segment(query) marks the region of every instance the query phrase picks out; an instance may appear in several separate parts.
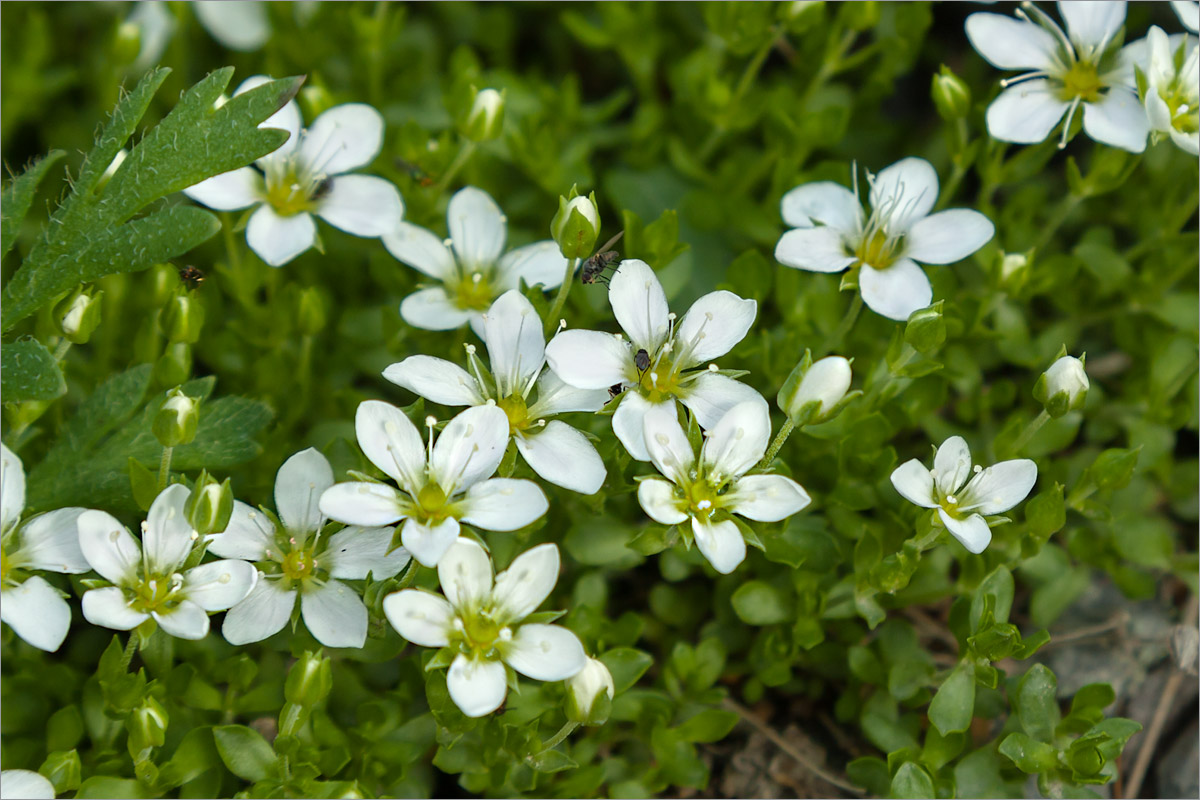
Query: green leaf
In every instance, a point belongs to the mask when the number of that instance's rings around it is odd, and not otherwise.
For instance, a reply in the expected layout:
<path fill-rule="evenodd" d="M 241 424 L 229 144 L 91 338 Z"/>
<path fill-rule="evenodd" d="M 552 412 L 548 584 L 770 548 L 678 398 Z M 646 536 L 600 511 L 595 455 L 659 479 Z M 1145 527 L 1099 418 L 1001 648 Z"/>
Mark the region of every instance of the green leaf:
<path fill-rule="evenodd" d="M 936 798 L 932 778 L 924 769 L 915 763 L 910 761 L 901 765 L 892 779 L 890 790 L 890 796 L 894 798 Z"/>
<path fill-rule="evenodd" d="M 1066 515 L 1062 485 L 1056 483 L 1053 487 L 1042 491 L 1031 500 L 1026 507 L 1026 518 L 1033 533 L 1044 540 L 1061 529 L 1065 525 Z"/>
<path fill-rule="evenodd" d="M 1014 583 L 1011 573 L 1003 566 L 999 566 L 982 581 L 973 596 L 970 610 L 971 632 L 978 632 L 985 607 L 984 597 L 993 596 L 992 612 L 994 621 L 998 623 L 1007 622 L 1013 601 Z"/>
<path fill-rule="evenodd" d="M 138 781 L 131 779 L 120 778 L 108 776 L 93 776 L 82 783 L 75 797 L 80 798 L 147 798 L 153 796 L 144 791 Z"/>
<path fill-rule="evenodd" d="M 49 168 L 64 156 L 66 152 L 59 150 L 53 150 L 44 157 L 32 163 L 18 176 L 13 179 L 4 187 L 0 207 L 0 257 L 6 256 L 15 244 L 22 223 L 36 194 L 36 190 Z"/>
<path fill-rule="evenodd" d="M 789 598 L 773 586 L 762 581 L 753 580 L 743 584 L 734 593 L 731 600 L 735 612 L 742 621 L 752 625 L 768 625 L 786 622 L 792 616 L 792 604 Z"/>
<path fill-rule="evenodd" d="M 552 749 L 527 758 L 528 763 L 537 771 L 544 773 L 553 773 L 577 767 L 578 763 L 561 751 Z"/>
<path fill-rule="evenodd" d="M 1038 774 L 1054 768 L 1058 761 L 1058 752 L 1056 748 L 1049 744 L 1035 740 L 1020 732 L 1015 732 L 1006 737 L 999 746 L 999 752 L 1007 757 L 1023 772 L 1027 774 Z"/>
<path fill-rule="evenodd" d="M 215 746 L 214 738 L 211 727 L 205 726 L 189 730 L 168 762 L 162 765 L 159 775 L 159 784 L 164 787 L 173 788 L 189 782 L 221 763 L 221 758 Z"/>
<path fill-rule="evenodd" d="M 37 400 L 46 401 L 55 399 L 66 392 L 66 385 L 61 369 L 51 353 L 39 342 L 30 337 L 0 345 L 0 389 L 4 402 L 9 403 Z"/>
<path fill-rule="evenodd" d="M 270 744 L 256 731 L 248 727 L 239 725 L 214 726 L 212 733 L 218 754 L 228 769 L 237 776 L 249 781 L 260 781 L 274 775 L 276 770 L 276 756 Z"/>
<path fill-rule="evenodd" d="M 701 742 L 707 743 L 719 741 L 727 735 L 737 723 L 739 718 L 736 713 L 719 709 L 707 709 L 691 717 L 675 729 L 676 734 L 685 741 L 694 743 Z"/>
<path fill-rule="evenodd" d="M 631 688 L 653 663 L 654 659 L 649 653 L 633 648 L 622 647 L 611 649 L 602 654 L 599 659 L 609 670 L 613 678 L 615 693 L 621 693 Z"/>
<path fill-rule="evenodd" d="M 967 730 L 973 717 L 975 694 L 975 681 L 973 665 L 964 661 L 954 669 L 938 690 L 929 706 L 928 717 L 942 736 Z"/>
<path fill-rule="evenodd" d="M 1053 741 L 1054 729 L 1059 722 L 1060 714 L 1056 699 L 1057 681 L 1051 669 L 1041 664 L 1034 664 L 1023 676 L 1018 686 L 1016 694 L 1015 710 L 1022 727 L 1028 735 L 1040 741 L 1049 742 Z"/>

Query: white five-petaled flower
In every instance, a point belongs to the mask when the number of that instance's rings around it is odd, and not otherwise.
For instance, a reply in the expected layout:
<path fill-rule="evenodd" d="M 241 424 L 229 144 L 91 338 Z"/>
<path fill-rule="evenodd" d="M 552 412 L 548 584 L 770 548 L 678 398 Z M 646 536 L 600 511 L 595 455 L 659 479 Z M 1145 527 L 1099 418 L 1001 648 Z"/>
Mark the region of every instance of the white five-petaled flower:
<path fill-rule="evenodd" d="M 483 337 L 490 363 L 490 372 L 482 366 L 473 345 L 466 345 L 471 373 L 444 359 L 421 355 L 412 356 L 383 370 L 384 378 L 436 403 L 451 406 L 478 406 L 493 402 L 507 414 L 510 432 L 521 455 L 537 474 L 551 483 L 585 494 L 594 494 L 601 486 L 606 474 L 605 465 L 594 447 L 582 433 L 563 422 L 546 418 L 560 413 L 576 411 L 596 412 L 609 398 L 606 390 L 581 390 L 566 385 L 551 371 L 544 371 L 545 343 L 541 320 L 529 300 L 516 290 L 509 290 L 495 302 L 483 317 Z M 536 399 L 529 399 L 536 386 Z"/>
<path fill-rule="evenodd" d="M 1144 104 L 1150 127 L 1156 139 L 1167 136 L 1181 149 L 1193 155 L 1200 155 L 1200 51 L 1195 37 L 1184 34 L 1169 36 L 1160 28 L 1156 26 L 1151 28 L 1144 40 L 1133 43 L 1128 47 L 1136 53 L 1137 63 L 1146 78 Z"/>
<path fill-rule="evenodd" d="M 401 547 L 389 552 L 393 540 L 392 528 L 350 526 L 330 536 L 321 536 L 326 520 L 318 505 L 322 493 L 334 484 L 332 469 L 325 457 L 312 447 L 291 456 L 278 470 L 274 491 L 279 527 L 269 515 L 237 500 L 227 530 L 209 537 L 209 550 L 220 556 L 259 562 L 262 569 L 253 591 L 227 613 L 221 632 L 234 645 L 264 640 L 286 627 L 298 602 L 305 625 L 316 639 L 328 647 L 362 647 L 367 637 L 368 611 L 356 591 L 341 581 L 365 579 L 369 572 L 376 580 L 395 576 L 409 561 L 409 554 Z"/>
<path fill-rule="evenodd" d="M 560 553 L 554 544 L 541 544 L 520 555 L 493 582 L 492 563 L 482 547 L 471 539 L 459 538 L 438 563 L 439 582 L 445 598 L 423 590 L 405 589 L 383 599 L 384 614 L 402 637 L 418 645 L 441 648 L 454 647 L 455 654 L 446 677 L 450 698 L 470 718 L 492 713 L 504 702 L 507 689 L 506 665 L 529 678 L 546 681 L 564 680 L 582 671 L 587 661 L 581 642 L 573 632 L 561 626 L 537 623 L 519 624 L 547 599 L 558 578 Z"/>
<path fill-rule="evenodd" d="M 836 273 L 852 267 L 859 267 L 858 284 L 864 303 L 881 316 L 904 322 L 915 311 L 928 306 L 932 300 L 932 286 L 918 262 L 939 265 L 956 263 L 975 252 L 992 238 L 995 227 L 985 215 L 971 209 L 954 209 L 931 213 L 939 193 L 938 176 L 926 160 L 909 156 L 873 175 L 868 174 L 870 213 L 864 220 L 856 173 L 853 177 L 854 191 L 834 182 L 816 182 L 800 186 L 785 194 L 781 203 L 783 220 L 794 229 L 784 233 L 776 247 L 775 258 L 785 266 L 817 272 Z"/>
<path fill-rule="evenodd" d="M 628 337 L 590 330 L 567 330 L 556 335 L 546 347 L 546 357 L 552 370 L 568 385 L 587 390 L 611 389 L 623 391 L 612 420 L 613 430 L 634 460 L 650 461 L 643 433 L 643 418 L 650 409 L 663 404 L 673 412 L 677 399 L 695 414 L 702 427 L 711 428 L 733 405 L 760 397 L 752 388 L 716 371 L 715 366 L 700 370 L 701 365 L 725 354 L 744 338 L 756 316 L 756 302 L 722 290 L 701 296 L 676 325 L 675 315 L 669 311 L 665 293 L 653 270 L 643 261 L 631 259 L 623 261 L 609 283 L 609 298 L 614 316 Z"/>
<path fill-rule="evenodd" d="M 0 799 L 5 800 L 53 800 L 56 796 L 53 784 L 38 772 L 21 769 L 13 769 L 0 771 Z"/>
<path fill-rule="evenodd" d="M 1001 462 L 985 469 L 977 465 L 973 469 L 968 445 L 960 436 L 952 436 L 936 449 L 933 470 L 926 469 L 918 459 L 912 459 L 899 466 L 891 475 L 891 481 L 898 492 L 908 500 L 924 508 L 935 509 L 943 525 L 972 553 L 981 553 L 991 541 L 991 532 L 986 516 L 999 514 L 1012 508 L 1026 498 L 1037 479 L 1037 466 L 1032 460 L 1020 459 Z"/>
<path fill-rule="evenodd" d="M 408 223 L 401 223 L 381 239 L 395 258 L 441 283 L 421 289 L 403 299 L 400 308 L 401 317 L 412 326 L 429 330 L 451 330 L 469 323 L 478 336 L 483 337 L 483 315 L 496 298 L 508 290 L 518 288 L 521 281 L 530 286 L 540 284 L 547 290 L 560 286 L 568 263 L 553 240 L 540 241 L 505 253 L 506 219 L 497 204 L 486 192 L 474 187 L 464 187 L 451 198 L 447 211 L 448 238 L 444 241 L 428 230 Z"/>
<path fill-rule="evenodd" d="M 811 498 L 798 483 L 784 476 L 770 474 L 746 475 L 765 454 L 771 430 L 767 403 L 760 398 L 735 405 L 706 436 L 697 459 L 673 407 L 657 406 L 644 416 L 644 437 L 652 462 L 668 480 L 653 478 L 641 480 L 637 499 L 651 519 L 666 525 L 679 525 L 691 520 L 691 533 L 699 549 L 717 571 L 727 575 L 745 559 L 746 547 L 743 535 L 731 517 L 734 513 L 755 521 L 779 521 L 807 507 Z"/>
<path fill-rule="evenodd" d="M 1093 140 L 1134 152 L 1143 152 L 1148 131 L 1146 117 L 1139 105 L 1129 56 L 1113 46 L 1126 18 L 1126 3 L 1113 0 L 1075 0 L 1057 3 L 1067 31 L 1031 2 L 1024 2 L 1016 13 L 1019 19 L 991 13 L 973 13 L 966 21 L 966 33 L 974 48 L 992 65 L 1003 70 L 1029 70 L 1019 76 L 1000 82 L 1004 89 L 989 107 L 986 116 L 989 133 L 998 140 L 1024 144 L 1043 142 L 1065 115 L 1060 147 L 1065 146 L 1075 112 L 1083 105 L 1083 129 Z"/>
<path fill-rule="evenodd" d="M 416 428 L 400 409 L 381 401 L 365 401 L 359 405 L 355 423 L 358 443 L 369 460 L 399 485 L 399 490 L 383 483 L 350 482 L 333 485 L 320 497 L 320 510 L 329 518 L 350 524 L 380 526 L 404 521 L 400 538 L 405 549 L 423 566 L 434 567 L 458 538 L 461 522 L 489 531 L 514 531 L 535 521 L 545 513 L 549 504 L 541 488 L 529 480 L 491 478 L 502 460 L 509 435 L 508 417 L 495 404 L 468 408 L 452 419 L 434 443 L 431 429 L 437 420 L 426 418 L 431 431 L 428 454 Z"/>
<path fill-rule="evenodd" d="M 403 217 L 403 204 L 395 185 L 379 177 L 346 173 L 369 164 L 380 151 L 384 124 L 381 114 L 369 105 L 353 103 L 336 106 L 319 115 L 310 128 L 302 131 L 300 109 L 294 100 L 259 126 L 286 130 L 292 135 L 280 148 L 256 161 L 258 169 L 245 167 L 210 178 L 185 190 L 185 195 L 215 210 L 229 211 L 258 206 L 247 223 L 247 243 L 269 266 L 282 266 L 313 246 L 317 238 L 313 214 L 347 233 L 363 237 L 379 237 L 393 230 Z M 269 80 L 266 76 L 253 76 L 242 83 L 234 95 L 253 89 Z"/>
<path fill-rule="evenodd" d="M 257 573 L 253 565 L 235 558 L 213 561 L 182 570 L 199 536 L 187 521 L 184 506 L 191 490 L 179 483 L 166 488 L 152 503 L 142 530 L 141 544 L 109 513 L 90 509 L 78 516 L 79 545 L 91 568 L 115 585 L 86 591 L 82 601 L 83 616 L 93 624 L 118 630 L 131 630 L 152 617 L 167 634 L 184 639 L 202 639 L 209 631 L 208 612 L 225 611 L 246 597 L 256 584 Z"/>
<path fill-rule="evenodd" d="M 25 501 L 25 477 L 21 460 L 5 446 L 0 445 L 0 619 L 25 641 L 43 650 L 56 651 L 64 640 L 70 626 L 71 610 L 61 593 L 42 577 L 28 574 L 32 569 L 71 574 L 87 572 L 90 568 L 79 547 L 76 519 L 86 510 L 82 508 L 64 508 L 36 516 L 21 524 Z"/>

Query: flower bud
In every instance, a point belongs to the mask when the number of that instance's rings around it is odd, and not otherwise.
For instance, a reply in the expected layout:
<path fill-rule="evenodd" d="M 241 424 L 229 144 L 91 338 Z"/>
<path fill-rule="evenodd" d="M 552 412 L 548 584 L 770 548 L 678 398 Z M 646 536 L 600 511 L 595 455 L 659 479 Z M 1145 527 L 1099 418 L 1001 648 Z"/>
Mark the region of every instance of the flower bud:
<path fill-rule="evenodd" d="M 946 336 L 946 327 L 943 315 L 943 301 L 939 301 L 929 307 L 915 311 L 910 316 L 906 325 L 904 335 L 905 341 L 920 353 L 932 353 L 944 343 Z"/>
<path fill-rule="evenodd" d="M 1042 403 L 1051 417 L 1057 418 L 1065 415 L 1068 411 L 1082 409 L 1090 384 L 1085 370 L 1084 361 L 1068 355 L 1062 355 L 1041 375 L 1035 384 L 1033 392 L 1035 399 Z"/>
<path fill-rule="evenodd" d="M 140 26 L 134 22 L 126 20 L 117 27 L 112 44 L 112 54 L 113 62 L 120 65 L 131 64 L 139 55 L 142 45 L 142 32 Z"/>
<path fill-rule="evenodd" d="M 181 384 L 190 378 L 192 369 L 192 359 L 191 346 L 185 343 L 180 342 L 168 345 L 155 364 L 153 375 L 156 382 L 161 386 L 167 386 Z"/>
<path fill-rule="evenodd" d="M 952 121 L 965 117 L 969 114 L 971 106 L 971 93 L 967 84 L 946 66 L 942 65 L 939 72 L 932 79 L 931 92 L 932 98 L 939 114 L 945 121 Z"/>
<path fill-rule="evenodd" d="M 563 256 L 569 259 L 589 257 L 592 253 L 601 227 L 600 218 L 595 202 L 594 192 L 587 196 L 580 196 L 573 186 L 569 197 L 560 197 L 559 210 L 552 220 L 551 227 L 551 235 L 559 245 Z"/>
<path fill-rule="evenodd" d="M 141 706 L 131 711 L 126 720 L 126 726 L 129 733 L 129 751 L 135 754 L 152 747 L 161 747 L 165 741 L 165 735 L 169 722 L 169 717 L 165 709 L 153 697 L 147 696 L 143 701 Z"/>
<path fill-rule="evenodd" d="M 587 725 L 601 725 L 608 719 L 614 694 L 614 682 L 608 669 L 599 659 L 589 658 L 581 671 L 566 680 L 568 692 L 565 711 L 569 720 Z"/>
<path fill-rule="evenodd" d="M 314 119 L 325 111 L 334 106 L 334 98 L 325 87 L 316 85 L 306 85 L 300 91 L 297 98 L 304 110 L 305 119 Z"/>
<path fill-rule="evenodd" d="M 995 267 L 1000 286 L 1006 290 L 1013 291 L 1020 289 L 1026 281 L 1029 275 L 1032 259 L 1032 251 L 1025 253 L 1008 253 L 1000 252 L 996 258 Z"/>
<path fill-rule="evenodd" d="M 223 532 L 227 528 L 232 513 L 234 500 L 230 478 L 219 484 L 205 470 L 197 480 L 185 504 L 185 515 L 191 527 L 202 536 Z"/>
<path fill-rule="evenodd" d="M 195 438 L 198 421 L 198 401 L 184 394 L 177 388 L 172 390 L 166 401 L 155 416 L 152 425 L 152 432 L 163 447 L 173 447 L 190 443 Z"/>
<path fill-rule="evenodd" d="M 830 356 L 813 363 L 808 352 L 788 377 L 779 393 L 777 400 L 780 408 L 797 424 L 813 424 L 826 421 L 834 416 L 845 398 L 850 386 L 852 374 L 849 360 L 839 356 Z"/>
<path fill-rule="evenodd" d="M 328 695 L 332 687 L 331 659 L 307 650 L 289 670 L 285 683 L 285 698 L 289 703 L 310 707 L 316 705 Z"/>
<path fill-rule="evenodd" d="M 168 301 L 163 318 L 163 328 L 170 343 L 195 343 L 199 338 L 204 322 L 204 309 L 202 304 L 189 294 L 177 294 Z"/>
<path fill-rule="evenodd" d="M 464 136 L 475 143 L 497 138 L 501 135 L 505 98 L 503 93 L 491 88 L 487 88 L 476 91 L 471 109 L 461 126 L 461 130 Z"/>
<path fill-rule="evenodd" d="M 76 749 L 51 752 L 39 768 L 38 772 L 49 780 L 56 794 L 64 794 L 75 791 L 80 785 L 82 779 L 81 774 L 81 761 Z"/>
<path fill-rule="evenodd" d="M 89 290 L 85 292 L 77 290 L 55 308 L 55 316 L 59 330 L 66 339 L 74 344 L 85 344 L 101 321 L 101 299 L 103 292 Z"/>
<path fill-rule="evenodd" d="M 303 335 L 316 335 L 322 331 L 326 323 L 326 313 L 323 299 L 319 290 L 314 287 L 308 287 L 300 292 L 298 300 L 296 320 L 299 332 Z"/>

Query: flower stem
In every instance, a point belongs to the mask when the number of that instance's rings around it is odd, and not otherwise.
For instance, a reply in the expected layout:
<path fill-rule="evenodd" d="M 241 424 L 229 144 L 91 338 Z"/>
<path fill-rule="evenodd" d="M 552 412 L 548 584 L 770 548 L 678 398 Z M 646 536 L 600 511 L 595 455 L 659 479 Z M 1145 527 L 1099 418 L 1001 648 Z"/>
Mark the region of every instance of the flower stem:
<path fill-rule="evenodd" d="M 814 359 L 822 357 L 838 347 L 855 323 L 863 307 L 863 300 L 860 292 L 855 292 L 854 297 L 845 315 L 837 327 L 820 346 L 814 355 Z"/>
<path fill-rule="evenodd" d="M 407 570 L 402 577 L 397 587 L 397 591 L 409 587 L 414 581 L 421 564 L 414 559 L 412 559 Z"/>
<path fill-rule="evenodd" d="M 173 447 L 164 447 L 160 462 L 160 466 L 157 485 L 159 494 L 166 488 L 170 473 L 170 468 L 173 452 Z"/>
<path fill-rule="evenodd" d="M 1050 418 L 1049 413 L 1043 409 L 1041 413 L 1025 427 L 1015 441 L 1014 440 L 1007 450 L 1010 455 L 1017 455 L 1028 442 L 1044 425 Z"/>
<path fill-rule="evenodd" d="M 66 354 L 72 345 L 71 341 L 65 337 L 64 337 L 59 340 L 53 355 L 55 362 L 62 362 Z"/>
<path fill-rule="evenodd" d="M 549 313 L 544 324 L 544 332 L 547 337 L 557 327 L 560 314 L 564 306 L 573 281 L 574 274 L 580 259 L 569 259 L 564 277 Z"/>
<path fill-rule="evenodd" d="M 473 154 L 476 148 L 476 143 L 468 139 L 464 144 L 453 162 L 434 187 L 432 191 L 434 195 L 440 195 L 448 186 L 457 173 L 463 168 Z"/>
<path fill-rule="evenodd" d="M 759 463 L 758 468 L 765 468 L 772 462 L 787 439 L 796 427 L 792 419 L 789 417 L 780 429 L 771 444 L 767 452 Z"/>
<path fill-rule="evenodd" d="M 121 663 L 122 670 L 127 669 L 131 661 L 139 641 L 139 634 L 136 628 L 130 631 L 128 640 L 123 653 Z"/>
<path fill-rule="evenodd" d="M 776 45 L 778 34 L 776 29 L 754 55 L 745 68 L 726 108 L 725 116 L 729 117 L 736 113 L 741 101 L 757 76 L 771 51 Z M 697 156 L 698 160 L 702 163 L 708 160 L 716 149 L 728 128 L 724 122 L 718 122 L 709 135 L 702 146 Z"/>
<path fill-rule="evenodd" d="M 551 739 L 544 744 L 543 749 L 536 755 L 540 755 L 551 750 L 567 738 L 580 724 L 573 721 L 568 721 L 563 726 Z"/>

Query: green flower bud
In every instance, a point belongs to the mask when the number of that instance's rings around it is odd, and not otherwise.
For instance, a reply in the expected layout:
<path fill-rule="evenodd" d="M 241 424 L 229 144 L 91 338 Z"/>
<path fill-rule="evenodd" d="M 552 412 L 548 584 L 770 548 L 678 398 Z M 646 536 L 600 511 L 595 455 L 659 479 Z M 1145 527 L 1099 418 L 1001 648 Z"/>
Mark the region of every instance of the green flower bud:
<path fill-rule="evenodd" d="M 233 509 L 234 500 L 230 478 L 219 484 L 205 470 L 198 478 L 185 505 L 185 515 L 192 528 L 202 536 L 222 532 L 227 528 Z"/>
<path fill-rule="evenodd" d="M 81 782 L 81 764 L 80 757 L 75 749 L 64 751 L 57 751 L 50 753 L 39 768 L 38 772 L 49 780 L 57 794 L 64 794 L 78 789 Z"/>
<path fill-rule="evenodd" d="M 848 392 L 852 376 L 850 361 L 840 356 L 830 356 L 813 363 L 808 351 L 789 375 L 777 397 L 778 406 L 797 424 L 813 424 L 830 420 L 839 410 Z"/>
<path fill-rule="evenodd" d="M 164 404 L 155 416 L 152 425 L 153 434 L 163 447 L 173 447 L 190 443 L 195 438 L 198 420 L 198 401 L 182 393 L 180 388 L 173 389 Z"/>
<path fill-rule="evenodd" d="M 942 312 L 943 306 L 943 301 L 939 301 L 930 307 L 913 312 L 907 322 L 904 335 L 906 342 L 919 352 L 924 353 L 929 353 L 935 350 L 944 343 L 946 336 L 946 327 Z"/>
<path fill-rule="evenodd" d="M 85 292 L 79 290 L 75 291 L 56 307 L 54 316 L 60 331 L 65 338 L 74 344 L 85 344 L 101 321 L 101 298 L 104 292 L 89 290 Z"/>
<path fill-rule="evenodd" d="M 1000 286 L 1010 291 L 1018 290 L 1025 283 L 1028 278 L 1032 264 L 1032 251 L 1025 253 L 1007 253 L 1001 252 L 996 256 L 995 268 Z"/>
<path fill-rule="evenodd" d="M 310 707 L 316 705 L 328 695 L 332 685 L 331 659 L 320 654 L 306 651 L 289 670 L 285 683 L 285 698 L 289 703 Z"/>
<path fill-rule="evenodd" d="M 296 319 L 299 332 L 303 335 L 315 335 L 321 332 L 326 324 L 326 315 L 324 301 L 319 290 L 314 287 L 308 287 L 299 293 Z"/>
<path fill-rule="evenodd" d="M 190 379 L 192 368 L 192 359 L 191 346 L 186 343 L 178 342 L 168 346 L 155 364 L 154 371 L 155 381 L 161 386 L 167 386 L 180 384 Z"/>
<path fill-rule="evenodd" d="M 169 717 L 165 709 L 152 697 L 146 697 L 141 706 L 131 711 L 126 720 L 126 727 L 129 733 L 129 751 L 135 754 L 152 747 L 161 747 L 165 741 L 165 735 L 169 722 Z"/>
<path fill-rule="evenodd" d="M 568 689 L 565 709 L 568 719 L 581 724 L 590 725 L 600 725 L 606 721 L 611 710 L 611 704 L 614 694 L 614 682 L 608 669 L 599 659 L 589 658 L 583 670 L 565 681 Z"/>
<path fill-rule="evenodd" d="M 504 93 L 491 88 L 476 91 L 471 108 L 461 126 L 461 132 L 467 138 L 475 142 L 480 142 L 498 138 L 502 131 L 502 127 L 505 97 Z"/>
<path fill-rule="evenodd" d="M 587 196 L 580 196 L 574 186 L 567 197 L 560 196 L 559 210 L 551 222 L 551 234 L 560 247 L 563 256 L 569 259 L 585 258 L 591 255 L 600 231 L 601 223 L 595 200 L 594 192 Z"/>
<path fill-rule="evenodd" d="M 931 95 L 939 115 L 946 121 L 952 121 L 965 117 L 969 114 L 971 106 L 971 93 L 967 84 L 946 66 L 942 65 L 938 74 L 932 78 Z"/>
<path fill-rule="evenodd" d="M 1069 411 L 1082 409 L 1086 399 L 1086 395 L 1090 385 L 1085 369 L 1083 360 L 1064 354 L 1055 361 L 1038 379 L 1034 387 L 1033 396 L 1044 405 L 1046 411 L 1053 418 L 1061 417 Z"/>
<path fill-rule="evenodd" d="M 305 119 L 314 119 L 334 105 L 334 98 L 324 86 L 306 85 L 300 91 L 297 98 L 304 110 Z"/>
<path fill-rule="evenodd" d="M 133 22 L 126 21 L 117 26 L 112 45 L 112 56 L 114 63 L 123 65 L 132 63 L 138 56 L 141 50 L 142 36 L 140 26 Z"/>
<path fill-rule="evenodd" d="M 163 318 L 163 329 L 171 343 L 183 343 L 192 344 L 199 340 L 204 321 L 204 306 L 189 294 L 177 294 L 168 301 Z"/>

